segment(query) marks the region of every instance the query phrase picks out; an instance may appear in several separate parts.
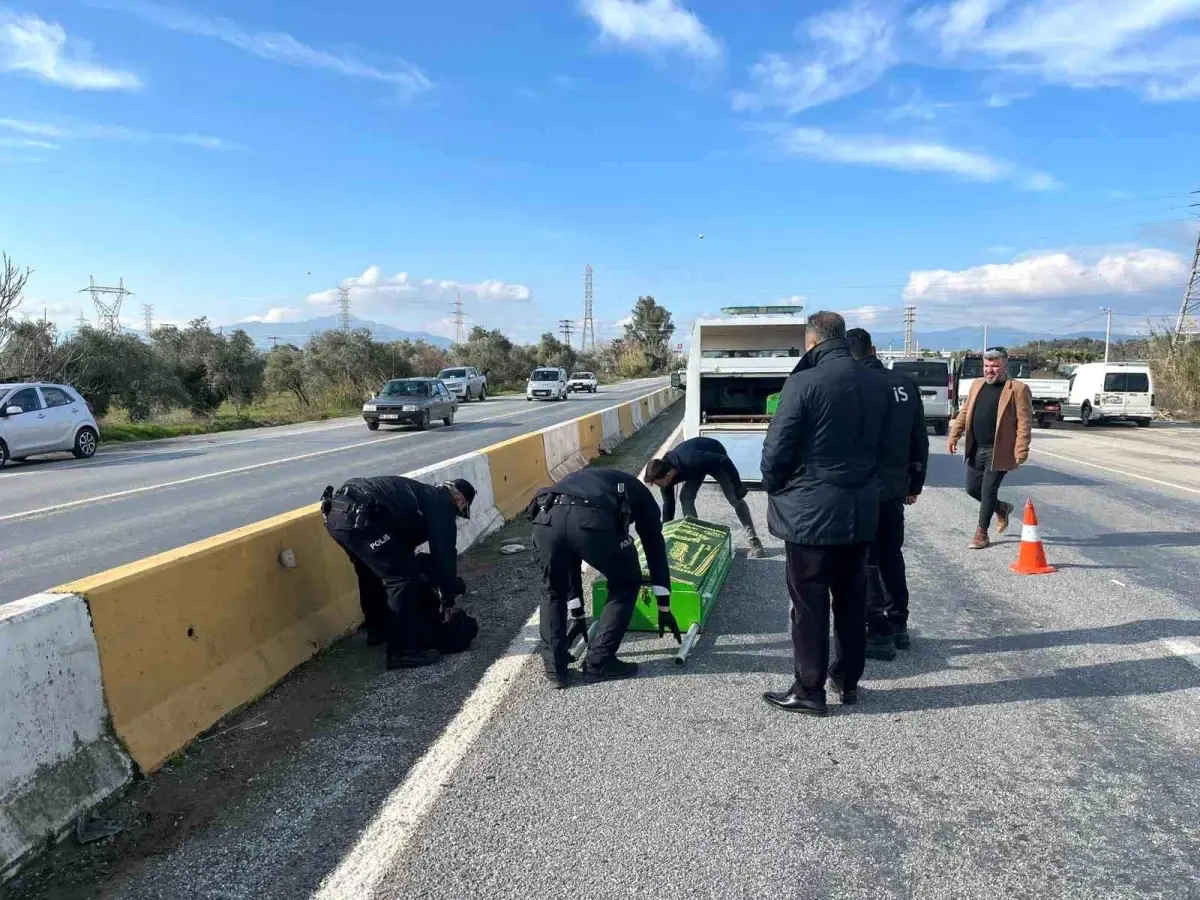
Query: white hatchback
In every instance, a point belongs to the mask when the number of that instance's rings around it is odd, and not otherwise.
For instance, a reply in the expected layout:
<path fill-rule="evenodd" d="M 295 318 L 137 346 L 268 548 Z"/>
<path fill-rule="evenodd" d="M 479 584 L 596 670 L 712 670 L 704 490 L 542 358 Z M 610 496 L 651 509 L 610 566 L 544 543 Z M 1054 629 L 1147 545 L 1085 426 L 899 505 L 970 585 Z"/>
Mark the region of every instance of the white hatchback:
<path fill-rule="evenodd" d="M 90 406 L 73 388 L 59 384 L 0 384 L 0 467 L 10 459 L 20 461 L 29 456 L 66 451 L 81 459 L 91 458 L 99 446 L 99 431 Z"/>

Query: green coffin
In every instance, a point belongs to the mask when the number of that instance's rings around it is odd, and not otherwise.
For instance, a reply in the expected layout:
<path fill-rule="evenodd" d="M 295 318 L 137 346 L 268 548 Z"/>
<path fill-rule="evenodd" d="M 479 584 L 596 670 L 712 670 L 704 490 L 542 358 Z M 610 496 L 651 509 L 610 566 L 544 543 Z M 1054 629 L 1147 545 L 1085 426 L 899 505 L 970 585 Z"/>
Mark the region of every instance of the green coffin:
<path fill-rule="evenodd" d="M 686 518 L 665 523 L 663 528 L 671 574 L 671 610 L 681 630 L 686 631 L 694 624 L 705 625 L 727 576 L 732 558 L 731 528 L 722 525 Z M 658 610 L 652 591 L 647 586 L 636 605 L 630 631 L 658 631 Z M 592 594 L 593 616 L 598 616 L 609 598 L 607 578 L 599 577 L 593 583 Z M 640 540 L 634 539 L 645 580 L 650 578 Z"/>
<path fill-rule="evenodd" d="M 768 396 L 766 402 L 766 415 L 773 417 L 777 414 L 778 407 L 782 393 L 780 392 Z"/>

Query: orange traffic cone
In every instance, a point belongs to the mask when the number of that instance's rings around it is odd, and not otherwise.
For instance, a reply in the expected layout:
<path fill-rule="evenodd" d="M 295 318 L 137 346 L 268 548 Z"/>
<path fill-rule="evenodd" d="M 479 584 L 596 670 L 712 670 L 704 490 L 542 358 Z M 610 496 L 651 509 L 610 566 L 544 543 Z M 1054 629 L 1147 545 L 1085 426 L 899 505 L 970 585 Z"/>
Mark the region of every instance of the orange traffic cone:
<path fill-rule="evenodd" d="M 1056 572 L 1056 568 L 1048 564 L 1039 534 L 1037 517 L 1032 501 L 1027 500 L 1025 509 L 1019 556 L 1017 561 L 1009 567 L 1016 574 L 1029 575 L 1048 574 Z"/>

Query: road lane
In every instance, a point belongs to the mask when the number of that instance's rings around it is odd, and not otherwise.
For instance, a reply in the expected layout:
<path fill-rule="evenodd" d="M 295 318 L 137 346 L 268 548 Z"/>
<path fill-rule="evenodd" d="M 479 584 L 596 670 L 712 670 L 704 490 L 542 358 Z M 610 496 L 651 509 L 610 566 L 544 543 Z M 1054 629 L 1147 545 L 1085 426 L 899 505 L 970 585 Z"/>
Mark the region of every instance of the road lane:
<path fill-rule="evenodd" d="M 426 432 L 403 430 L 368 432 L 361 419 L 159 442 L 149 448 L 124 448 L 99 455 L 86 465 L 66 460 L 27 468 L 16 465 L 0 474 L 0 602 L 8 602 L 71 580 L 173 548 L 314 502 L 325 484 L 336 484 L 352 475 L 409 471 L 642 395 L 666 383 L 664 379 L 647 379 L 604 388 L 596 395 L 574 395 L 566 402 L 527 402 L 522 398 L 502 398 L 461 406 L 454 426 L 436 425 Z"/>

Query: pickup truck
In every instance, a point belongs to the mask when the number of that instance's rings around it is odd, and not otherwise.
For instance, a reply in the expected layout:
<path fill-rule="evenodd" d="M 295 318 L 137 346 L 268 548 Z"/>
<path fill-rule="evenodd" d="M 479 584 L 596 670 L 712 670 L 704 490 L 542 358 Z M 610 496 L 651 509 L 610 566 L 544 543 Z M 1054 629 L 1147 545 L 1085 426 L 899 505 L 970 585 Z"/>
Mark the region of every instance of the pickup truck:
<path fill-rule="evenodd" d="M 1050 428 L 1054 421 L 1062 420 L 1062 405 L 1068 400 L 1070 383 L 1067 379 L 1053 378 L 1037 379 L 1029 377 L 1030 366 L 1027 358 L 1010 356 L 1008 366 L 1008 377 L 1017 378 L 1029 387 L 1032 397 L 1035 418 L 1041 428 Z M 982 357 L 978 354 L 970 354 L 962 359 L 959 364 L 956 398 L 958 405 L 965 401 L 976 378 L 982 376 Z"/>
<path fill-rule="evenodd" d="M 450 392 L 465 402 L 469 402 L 473 399 L 485 400 L 487 393 L 487 369 L 481 373 L 474 367 L 470 366 L 449 367 L 440 371 L 436 377 L 442 381 Z"/>

